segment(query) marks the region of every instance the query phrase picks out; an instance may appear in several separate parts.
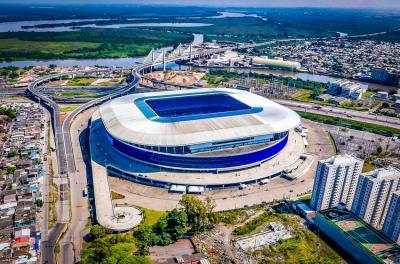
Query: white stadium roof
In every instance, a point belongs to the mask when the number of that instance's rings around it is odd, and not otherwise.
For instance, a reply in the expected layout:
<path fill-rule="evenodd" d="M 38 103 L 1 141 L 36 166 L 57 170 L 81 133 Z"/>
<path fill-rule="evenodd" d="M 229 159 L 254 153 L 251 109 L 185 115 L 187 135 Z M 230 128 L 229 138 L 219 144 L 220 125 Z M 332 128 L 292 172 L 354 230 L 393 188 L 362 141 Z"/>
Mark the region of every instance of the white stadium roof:
<path fill-rule="evenodd" d="M 222 88 L 202 88 L 200 89 L 133 94 L 118 98 L 110 101 L 104 104 L 100 107 L 100 114 L 107 131 L 114 137 L 127 143 L 152 146 L 176 146 L 191 145 L 224 140 L 228 140 L 284 132 L 297 126 L 300 122 L 300 117 L 293 111 L 285 107 L 265 98 L 245 91 Z M 149 119 L 134 102 L 138 99 L 156 97 L 167 95 L 172 96 L 186 94 L 207 93 L 209 92 L 224 93 L 251 107 L 262 107 L 261 112 L 240 115 L 224 116 L 201 119 L 172 122 L 161 122 Z"/>

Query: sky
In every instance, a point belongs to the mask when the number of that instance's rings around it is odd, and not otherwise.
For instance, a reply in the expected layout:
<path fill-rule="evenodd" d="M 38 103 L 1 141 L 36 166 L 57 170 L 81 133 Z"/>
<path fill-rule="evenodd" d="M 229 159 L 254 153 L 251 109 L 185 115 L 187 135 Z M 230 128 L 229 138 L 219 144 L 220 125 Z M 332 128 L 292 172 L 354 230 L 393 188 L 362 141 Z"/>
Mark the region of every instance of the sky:
<path fill-rule="evenodd" d="M 93 4 L 100 3 L 106 4 L 110 3 L 137 4 L 157 4 L 180 5 L 214 6 L 225 6 L 232 7 L 236 6 L 241 7 L 329 7 L 338 8 L 369 8 L 400 9 L 400 0 L 217 0 L 219 1 L 213 0 L 0 0 L 0 3 L 43 3 L 52 4 L 83 3 L 89 3 Z"/>

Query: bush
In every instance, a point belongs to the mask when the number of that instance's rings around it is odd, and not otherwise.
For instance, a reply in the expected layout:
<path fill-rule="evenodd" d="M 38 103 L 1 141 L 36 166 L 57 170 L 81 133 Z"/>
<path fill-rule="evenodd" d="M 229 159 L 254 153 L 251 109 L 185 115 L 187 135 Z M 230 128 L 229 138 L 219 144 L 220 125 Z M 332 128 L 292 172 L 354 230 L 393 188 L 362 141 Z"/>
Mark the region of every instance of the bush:
<path fill-rule="evenodd" d="M 134 234 L 140 244 L 139 246 L 144 252 L 148 246 L 159 245 L 167 245 L 178 239 L 183 237 L 187 230 L 187 216 L 185 212 L 174 209 L 163 216 L 158 220 L 156 224 L 152 227 L 148 225 L 141 225 L 138 229 Z"/>
<path fill-rule="evenodd" d="M 239 209 L 240 210 L 233 210 L 227 211 L 215 212 L 214 215 L 216 222 L 220 222 L 231 225 L 236 224 L 242 221 L 248 217 L 247 213 L 243 210 Z"/>
<path fill-rule="evenodd" d="M 233 234 L 238 236 L 248 234 L 252 232 L 265 223 L 270 221 L 277 216 L 275 211 L 268 211 L 254 218 L 244 225 L 236 228 L 235 230 L 234 228 Z"/>
<path fill-rule="evenodd" d="M 90 233 L 94 239 L 101 238 L 105 237 L 106 235 L 111 233 L 111 230 L 107 228 L 100 225 L 93 225 L 90 230 Z"/>
<path fill-rule="evenodd" d="M 7 170 L 7 174 L 14 174 L 16 170 L 16 168 L 14 167 L 7 167 L 6 172 Z"/>

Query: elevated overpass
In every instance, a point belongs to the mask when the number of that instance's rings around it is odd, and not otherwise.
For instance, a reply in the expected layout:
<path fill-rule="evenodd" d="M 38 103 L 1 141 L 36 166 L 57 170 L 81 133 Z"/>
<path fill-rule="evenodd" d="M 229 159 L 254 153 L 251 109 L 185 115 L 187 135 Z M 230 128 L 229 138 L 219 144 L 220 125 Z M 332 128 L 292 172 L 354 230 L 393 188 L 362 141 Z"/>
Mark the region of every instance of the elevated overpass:
<path fill-rule="evenodd" d="M 26 93 L 31 96 L 50 111 L 56 148 L 57 160 L 59 176 L 65 178 L 71 174 L 75 173 L 76 169 L 75 161 L 73 155 L 70 131 L 69 129 L 72 121 L 78 114 L 87 109 L 111 99 L 122 95 L 128 93 L 137 87 L 141 76 L 135 72 L 132 81 L 126 86 L 106 96 L 93 100 L 82 105 L 73 111 L 63 123 L 61 122 L 60 107 L 56 102 L 37 89 L 38 86 L 42 84 L 61 77 L 66 73 L 47 76 L 34 81 L 29 86 Z M 68 221 L 64 219 L 58 219 L 55 228 L 52 229 L 48 237 L 48 241 L 43 241 L 41 246 L 42 250 L 42 263 L 55 263 L 54 247 L 62 232 L 67 226 Z M 70 215 L 69 206 L 65 206 L 63 202 L 61 205 L 61 210 L 66 215 Z M 102 68 L 101 70 L 94 70 L 88 72 L 105 71 Z M 82 72 L 72 72 L 69 74 L 78 74 Z M 70 216 L 65 218 L 70 219 Z"/>
<path fill-rule="evenodd" d="M 62 76 L 69 75 L 88 74 L 98 72 L 105 72 L 110 70 L 101 69 L 88 71 L 77 71 L 59 74 L 50 75 L 36 80 L 30 84 L 26 91 L 28 95 L 32 96 L 38 102 L 50 110 L 56 148 L 57 160 L 59 176 L 63 178 L 67 178 L 76 173 L 76 167 L 71 140 L 70 127 L 74 118 L 82 112 L 96 105 L 102 104 L 106 101 L 125 94 L 129 93 L 139 85 L 141 76 L 140 74 L 158 65 L 163 65 L 165 70 L 165 64 L 179 60 L 188 60 L 223 52 L 230 48 L 192 51 L 190 47 L 190 52 L 185 54 L 179 53 L 171 53 L 174 55 L 166 57 L 164 52 L 162 60 L 145 63 L 134 66 L 131 71 L 132 79 L 128 85 L 113 92 L 108 95 L 89 101 L 75 109 L 67 118 L 63 123 L 61 120 L 61 114 L 59 105 L 41 90 L 37 87 L 52 80 L 60 79 Z M 63 230 L 68 229 L 68 221 L 58 219 L 55 227 L 50 232 L 48 241 L 42 242 L 42 262 L 47 263 L 55 263 L 54 247 Z M 69 211 L 68 207 L 63 205 L 62 211 Z M 62 259 L 71 259 L 71 257 L 62 256 Z M 69 254 L 62 249 L 62 255 Z M 119 211 L 123 208 L 119 206 Z"/>

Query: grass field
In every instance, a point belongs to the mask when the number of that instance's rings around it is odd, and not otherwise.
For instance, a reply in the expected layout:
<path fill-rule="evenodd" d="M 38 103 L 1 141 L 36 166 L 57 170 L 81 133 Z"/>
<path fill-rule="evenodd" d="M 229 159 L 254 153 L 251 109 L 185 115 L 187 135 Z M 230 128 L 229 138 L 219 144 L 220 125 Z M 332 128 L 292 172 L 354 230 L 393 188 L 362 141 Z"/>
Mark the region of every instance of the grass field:
<path fill-rule="evenodd" d="M 14 38 L 9 39 L 0 39 L 0 58 L 6 59 L 10 57 L 15 58 L 24 59 L 28 59 L 34 56 L 40 58 L 63 57 L 65 54 L 73 52 L 80 49 L 96 49 L 101 45 L 98 43 L 65 41 L 61 42 L 37 41 L 29 41 L 21 40 Z"/>
<path fill-rule="evenodd" d="M 96 81 L 96 78 L 78 77 L 77 77 L 73 79 L 68 81 L 66 85 L 69 86 L 87 86 L 91 84 L 95 81 Z"/>
<path fill-rule="evenodd" d="M 298 101 L 312 103 L 320 105 L 333 106 L 342 108 L 355 110 L 360 111 L 368 111 L 369 109 L 368 107 L 364 106 L 362 101 L 350 100 L 350 102 L 341 104 L 342 105 L 336 105 L 331 103 L 327 101 L 319 101 L 312 98 L 313 91 L 309 89 L 305 89 L 301 88 L 303 89 L 298 89 L 296 93 L 290 97 L 294 98 L 293 99 Z M 366 97 L 365 98 L 374 94 L 376 93 L 372 92 L 369 91 L 365 93 Z M 326 89 L 324 88 L 320 90 L 322 91 L 320 92 L 325 93 Z"/>
<path fill-rule="evenodd" d="M 71 42 L 73 41 L 65 42 L 45 42 L 47 41 L 38 42 L 21 40 L 14 38 L 10 39 L 2 39 L 0 42 L 0 50 L 15 51 L 15 50 L 38 51 L 47 51 L 56 53 L 60 53 L 73 50 L 84 47 L 85 48 L 95 48 L 99 46 L 99 43 L 81 42 Z"/>
<path fill-rule="evenodd" d="M 112 191 L 111 194 L 112 199 L 114 200 L 121 199 L 125 198 L 125 196 L 119 193 Z"/>
<path fill-rule="evenodd" d="M 140 29 L 100 29 L 86 28 L 77 31 L 63 32 L 8 32 L 0 33 L 0 60 L 49 59 L 63 59 L 72 58 L 76 59 L 95 58 L 112 58 L 142 56 L 147 54 L 153 48 L 157 48 L 169 46 L 175 46 L 181 43 L 189 43 L 194 38 L 190 34 L 186 34 Z"/>
<path fill-rule="evenodd" d="M 77 92 L 79 91 L 74 92 L 69 91 L 67 92 L 61 92 L 60 95 L 63 96 L 67 96 L 65 97 L 72 96 L 88 96 L 94 94 L 90 92 Z"/>
<path fill-rule="evenodd" d="M 144 214 L 144 219 L 141 225 L 147 225 L 151 226 L 155 224 L 162 216 L 166 215 L 166 212 L 162 211 L 158 211 L 144 208 L 141 208 Z"/>
<path fill-rule="evenodd" d="M 66 112 L 66 113 L 74 111 L 78 106 L 79 105 L 64 105 L 60 107 L 60 111 L 62 112 Z"/>

